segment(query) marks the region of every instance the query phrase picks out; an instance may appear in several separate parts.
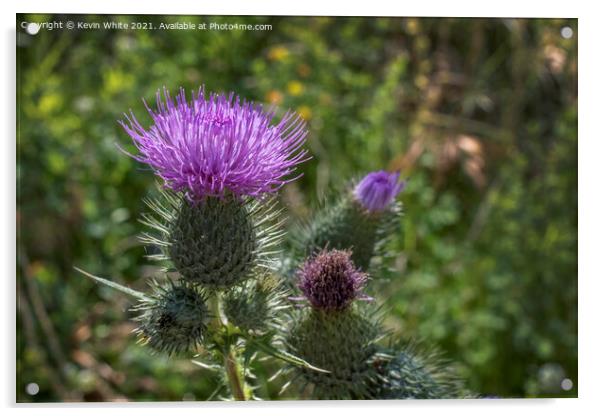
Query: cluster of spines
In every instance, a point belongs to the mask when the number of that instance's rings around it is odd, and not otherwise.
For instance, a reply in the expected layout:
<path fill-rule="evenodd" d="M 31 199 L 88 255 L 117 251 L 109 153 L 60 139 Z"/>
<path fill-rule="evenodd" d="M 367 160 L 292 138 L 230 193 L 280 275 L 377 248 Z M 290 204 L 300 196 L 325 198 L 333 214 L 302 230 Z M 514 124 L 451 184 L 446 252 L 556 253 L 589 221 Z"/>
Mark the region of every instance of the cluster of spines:
<path fill-rule="evenodd" d="M 151 212 L 143 216 L 142 222 L 151 228 L 151 232 L 144 233 L 142 237 L 143 242 L 159 248 L 160 252 L 148 256 L 157 260 L 169 260 L 174 267 L 166 270 L 178 272 L 183 279 L 213 289 L 227 289 L 246 280 L 276 268 L 275 258 L 278 253 L 277 247 L 283 237 L 281 211 L 276 208 L 276 202 L 273 198 L 268 200 L 242 199 L 231 196 L 221 199 L 209 198 L 205 201 L 193 202 L 170 191 L 162 189 L 159 196 L 145 201 Z"/>
<path fill-rule="evenodd" d="M 284 315 L 291 305 L 286 301 L 287 293 L 276 279 L 268 274 L 257 279 L 251 279 L 227 291 L 223 297 L 223 310 L 227 320 L 245 332 L 262 335 L 270 331 L 283 331 L 284 325 Z"/>
<path fill-rule="evenodd" d="M 382 348 L 373 363 L 378 373 L 377 381 L 372 388 L 372 396 L 377 399 L 391 400 L 396 399 L 441 399 L 472 398 L 477 396 L 468 391 L 463 381 L 457 374 L 453 365 L 436 350 L 423 348 L 414 342 L 409 342 L 395 347 Z"/>
<path fill-rule="evenodd" d="M 164 272 L 177 272 L 177 284 L 168 285 L 161 293 L 163 297 L 170 296 L 168 292 L 181 286 L 211 295 L 215 291 L 222 292 L 223 308 L 232 323 L 243 330 L 253 334 L 261 333 L 282 324 L 281 308 L 289 306 L 282 301 L 286 298 L 283 290 L 270 282 L 270 273 L 276 267 L 274 259 L 278 253 L 277 248 L 283 236 L 281 210 L 277 209 L 275 198 L 260 200 L 230 196 L 194 202 L 169 190 L 159 188 L 158 196 L 144 200 L 151 212 L 144 214 L 141 220 L 150 230 L 142 235 L 141 241 L 159 250 L 148 257 L 164 262 Z M 141 322 L 139 333 L 153 349 L 171 353 L 195 349 L 196 344 L 190 343 L 186 346 L 175 337 L 173 344 L 169 339 L 159 342 L 162 338 L 145 336 L 151 333 L 158 334 L 159 324 L 152 313 L 144 313 L 137 319 Z M 170 323 L 164 318 L 161 322 L 166 325 Z M 172 296 L 183 295 L 180 291 Z M 151 303 L 146 309 L 153 310 Z"/>
<path fill-rule="evenodd" d="M 183 279 L 214 288 L 226 288 L 245 280 L 251 276 L 256 255 L 256 242 L 255 229 L 244 202 L 233 199 L 221 201 L 217 199 L 209 199 L 197 203 L 193 203 L 182 200 L 176 222 L 170 224 L 169 241 L 169 256 L 175 267 Z"/>
<path fill-rule="evenodd" d="M 206 293 L 198 287 L 182 280 L 176 282 L 170 281 L 162 285 L 155 282 L 151 284 L 153 293 L 132 309 L 140 313 L 136 320 L 140 323 L 136 331 L 139 337 L 139 342 L 150 347 L 155 351 L 164 352 L 170 355 L 194 350 L 203 343 L 209 333 L 207 324 L 211 318 L 211 314 L 208 309 Z"/>
<path fill-rule="evenodd" d="M 372 397 L 371 387 L 377 380 L 378 374 L 370 363 L 377 350 L 377 343 L 380 338 L 382 331 L 375 322 L 353 307 L 347 310 L 335 312 L 313 309 L 305 309 L 299 313 L 287 339 L 289 347 L 293 353 L 328 372 L 319 372 L 302 368 L 295 369 L 296 377 L 300 379 L 300 386 L 302 391 L 309 389 L 313 398 L 318 399 L 364 399 Z"/>

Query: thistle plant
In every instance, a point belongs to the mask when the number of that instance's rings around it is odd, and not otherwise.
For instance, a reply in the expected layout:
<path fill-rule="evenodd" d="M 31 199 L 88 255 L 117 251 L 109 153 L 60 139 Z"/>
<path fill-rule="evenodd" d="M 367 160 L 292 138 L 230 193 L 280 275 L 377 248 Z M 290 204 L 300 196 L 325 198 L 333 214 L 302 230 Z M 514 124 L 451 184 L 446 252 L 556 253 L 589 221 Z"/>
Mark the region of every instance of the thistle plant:
<path fill-rule="evenodd" d="M 402 206 L 396 199 L 405 186 L 398 172 L 375 171 L 353 182 L 324 204 L 304 227 L 298 227 L 291 234 L 297 245 L 283 255 L 281 241 L 287 234 L 276 196 L 281 187 L 298 178 L 297 167 L 309 158 L 303 147 L 308 131 L 304 120 L 290 111 L 278 119 L 275 110 L 244 100 L 233 94 L 207 94 L 202 87 L 188 100 L 183 89 L 173 99 L 167 90 L 159 91 L 155 110 L 145 104 L 153 123 L 145 129 L 131 111 L 120 123 L 138 151 L 125 154 L 150 167 L 160 180 L 159 192 L 145 200 L 150 212 L 143 214 L 141 222 L 147 227 L 140 240 L 154 249 L 150 259 L 159 261 L 165 282 L 151 281 L 149 293 L 143 293 L 77 269 L 96 281 L 131 295 L 138 302 L 134 304 L 139 342 L 157 354 L 195 356 L 195 363 L 223 374 L 225 398 L 244 400 L 256 398 L 251 370 L 258 355 L 281 362 L 280 374 L 304 397 L 323 399 L 367 399 L 464 397 L 448 366 L 401 343 L 383 326 L 383 312 L 375 296 L 369 295 L 368 283 L 381 270 L 373 265 L 387 256 L 386 241 L 397 229 Z"/>

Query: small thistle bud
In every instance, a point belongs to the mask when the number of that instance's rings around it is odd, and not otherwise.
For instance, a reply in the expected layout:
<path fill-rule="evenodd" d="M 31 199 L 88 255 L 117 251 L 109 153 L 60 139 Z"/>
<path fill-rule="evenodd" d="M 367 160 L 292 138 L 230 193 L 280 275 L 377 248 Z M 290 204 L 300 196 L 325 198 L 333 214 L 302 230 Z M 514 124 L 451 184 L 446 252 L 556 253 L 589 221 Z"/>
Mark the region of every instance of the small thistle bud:
<path fill-rule="evenodd" d="M 342 310 L 346 308 L 356 299 L 364 297 L 362 291 L 367 279 L 367 275 L 357 270 L 351 260 L 351 251 L 332 250 L 330 251 L 323 251 L 306 261 L 301 267 L 298 273 L 298 286 L 304 296 L 314 308 L 324 310 Z"/>
<path fill-rule="evenodd" d="M 354 189 L 353 194 L 356 201 L 365 209 L 371 213 L 378 213 L 383 211 L 394 201 L 396 197 L 405 187 L 405 182 L 399 180 L 399 172 L 391 173 L 384 171 L 376 171 L 368 174 L 358 183 Z"/>
<path fill-rule="evenodd" d="M 204 294 L 190 284 L 171 282 L 164 286 L 155 286 L 155 295 L 134 309 L 144 312 L 136 319 L 141 323 L 136 331 L 140 338 L 141 342 L 160 352 L 164 352 L 170 355 L 193 350 L 204 341 L 207 330 L 207 323 L 210 318 Z"/>
<path fill-rule="evenodd" d="M 300 232 L 295 238 L 300 256 L 305 256 L 322 249 L 327 248 L 344 250 L 348 249 L 352 251 L 351 257 L 355 265 L 363 270 L 368 270 L 374 260 L 374 264 L 384 265 L 388 256 L 385 247 L 388 240 L 398 229 L 401 212 L 401 203 L 394 200 L 404 187 L 406 183 L 398 181 L 399 173 L 389 173 L 381 171 L 370 173 L 355 185 L 346 189 L 339 197 L 328 200 L 325 204 L 315 215 L 306 227 L 300 227 Z"/>
<path fill-rule="evenodd" d="M 415 345 L 410 345 L 398 351 L 390 351 L 385 354 L 387 360 L 374 360 L 374 365 L 378 368 L 379 376 L 374 397 L 378 399 L 440 399 L 467 398 L 473 396 L 464 386 L 463 381 L 458 377 L 449 363 L 442 359 L 436 351 L 418 352 Z"/>
<path fill-rule="evenodd" d="M 281 323 L 281 317 L 279 312 L 289 307 L 284 303 L 286 299 L 285 293 L 278 287 L 278 282 L 274 279 L 266 277 L 259 280 L 248 280 L 245 284 L 231 289 L 225 293 L 223 300 L 223 306 L 224 312 L 227 318 L 231 323 L 245 331 L 257 333 L 263 333 L 271 329 L 277 328 Z"/>
<path fill-rule="evenodd" d="M 177 270 L 185 280 L 214 288 L 227 288 L 248 278 L 253 270 L 257 244 L 256 231 L 245 203 L 234 198 L 209 198 L 196 204 L 183 198 L 177 217 L 173 223 L 168 238 L 170 243 L 169 255 Z"/>

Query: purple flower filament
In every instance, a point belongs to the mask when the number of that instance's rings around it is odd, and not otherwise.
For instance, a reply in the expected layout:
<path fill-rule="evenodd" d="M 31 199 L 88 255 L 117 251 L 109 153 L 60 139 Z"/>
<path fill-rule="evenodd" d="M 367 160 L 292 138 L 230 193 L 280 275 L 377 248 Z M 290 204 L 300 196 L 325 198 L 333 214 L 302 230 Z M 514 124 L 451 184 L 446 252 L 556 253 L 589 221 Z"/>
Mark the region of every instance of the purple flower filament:
<path fill-rule="evenodd" d="M 353 300 L 368 298 L 361 292 L 367 280 L 367 275 L 356 269 L 350 258 L 350 251 L 330 250 L 332 251 L 324 251 L 309 259 L 302 265 L 297 275 L 298 279 L 298 286 L 304 296 L 314 308 L 325 310 L 342 310 L 348 307 Z"/>
<path fill-rule="evenodd" d="M 193 91 L 191 101 L 187 103 L 185 91 L 181 89 L 173 102 L 167 90 L 157 92 L 157 110 L 153 111 L 144 103 L 154 123 L 149 129 L 143 128 L 131 111 L 120 123 L 131 138 L 139 151 L 139 155 L 132 155 L 137 161 L 148 164 L 164 182 L 165 186 L 177 192 L 184 192 L 190 200 L 200 200 L 206 197 L 223 197 L 229 193 L 239 197 L 244 196 L 259 197 L 265 194 L 275 192 L 285 184 L 297 178 L 289 178 L 299 164 L 307 160 L 307 151 L 301 149 L 307 135 L 306 123 L 295 113 L 287 112 L 277 124 L 272 124 L 275 114 L 273 108 L 265 112 L 261 105 L 241 100 L 232 93 L 228 95 L 211 93 L 207 99 L 202 86 L 196 95 Z"/>

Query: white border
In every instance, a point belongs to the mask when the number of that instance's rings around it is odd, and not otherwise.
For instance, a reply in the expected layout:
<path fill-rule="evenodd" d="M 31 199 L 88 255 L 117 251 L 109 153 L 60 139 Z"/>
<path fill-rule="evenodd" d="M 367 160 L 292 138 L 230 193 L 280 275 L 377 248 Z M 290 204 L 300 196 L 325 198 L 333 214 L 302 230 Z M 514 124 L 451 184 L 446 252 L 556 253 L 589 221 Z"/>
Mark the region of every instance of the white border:
<path fill-rule="evenodd" d="M 147 415 L 163 415 L 172 408 L 180 414 L 231 414 L 243 412 L 247 415 L 297 415 L 325 411 L 364 414 L 374 407 L 379 413 L 417 413 L 455 415 L 505 415 L 512 413 L 544 413 L 552 415 L 588 414 L 600 406 L 597 399 L 602 388 L 600 302 L 602 287 L 597 259 L 601 249 L 598 242 L 602 231 L 599 197 L 602 192 L 599 169 L 602 151 L 598 110 L 602 96 L 600 85 L 601 62 L 600 39 L 601 16 L 595 12 L 593 1 L 553 1 L 531 2 L 523 0 L 509 0 L 490 2 L 461 0 L 447 1 L 410 1 L 396 4 L 392 1 L 374 0 L 367 2 L 326 2 L 322 0 L 284 1 L 233 1 L 201 2 L 174 0 L 159 2 L 125 2 L 121 0 L 107 0 L 90 4 L 65 0 L 44 1 L 36 0 L 2 4 L 3 40 L 1 44 L 3 61 L 1 78 L 5 97 L 1 120 L 5 135 L 1 142 L 2 172 L 4 197 L 1 204 L 5 246 L 0 251 L 0 264 L 4 265 L 2 310 L 5 333 L 0 344 L 3 374 L 0 380 L 0 404 L 11 407 L 7 414 L 19 411 L 29 414 L 59 415 L 88 413 L 94 414 L 143 412 Z M 581 87 L 579 101 L 579 381 L 579 399 L 545 400 L 394 402 L 274 402 L 235 404 L 231 403 L 189 404 L 151 403 L 147 404 L 63 405 L 14 407 L 15 331 L 15 227 L 14 223 L 15 207 L 15 36 L 15 16 L 16 12 L 134 14 L 167 14 L 348 15 L 380 16 L 384 15 L 417 16 L 566 17 L 579 17 L 579 83 Z"/>

